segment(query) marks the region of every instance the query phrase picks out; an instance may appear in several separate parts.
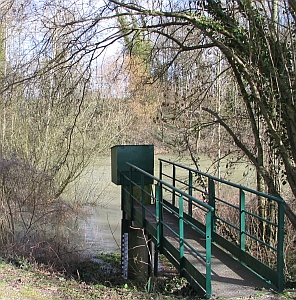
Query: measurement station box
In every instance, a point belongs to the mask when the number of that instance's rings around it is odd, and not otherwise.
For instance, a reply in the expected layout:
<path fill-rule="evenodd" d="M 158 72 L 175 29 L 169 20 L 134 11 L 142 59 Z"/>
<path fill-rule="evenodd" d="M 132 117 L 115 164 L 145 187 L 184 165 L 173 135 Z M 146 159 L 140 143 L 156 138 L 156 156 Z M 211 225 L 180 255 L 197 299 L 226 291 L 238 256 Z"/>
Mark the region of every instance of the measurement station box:
<path fill-rule="evenodd" d="M 148 173 L 154 176 L 154 145 L 118 145 L 111 148 L 111 168 L 112 174 L 111 181 L 117 185 L 121 185 L 121 173 L 124 175 L 129 176 L 130 172 L 130 167 L 127 162 L 134 165 Z M 132 180 L 137 184 L 141 184 L 141 173 L 137 171 L 133 171 Z M 153 179 L 149 178 L 145 175 L 145 184 L 149 184 L 153 183 Z"/>

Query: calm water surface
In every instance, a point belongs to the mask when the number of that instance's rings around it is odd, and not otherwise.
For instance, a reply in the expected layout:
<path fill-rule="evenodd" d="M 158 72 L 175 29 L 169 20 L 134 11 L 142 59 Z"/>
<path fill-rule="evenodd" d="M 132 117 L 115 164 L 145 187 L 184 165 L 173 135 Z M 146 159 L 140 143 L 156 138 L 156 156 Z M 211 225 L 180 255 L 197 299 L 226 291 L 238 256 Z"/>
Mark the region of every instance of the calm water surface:
<path fill-rule="evenodd" d="M 70 195 L 82 203 L 88 203 L 83 205 L 83 213 L 79 217 L 77 228 L 80 233 L 81 239 L 80 243 L 87 256 L 94 256 L 99 253 L 103 253 L 120 252 L 121 234 L 121 226 L 120 187 L 111 182 L 111 156 L 103 156 L 98 158 L 94 165 L 86 169 L 80 178 L 71 186 Z M 185 165 L 193 167 L 189 157 L 184 157 L 181 159 L 176 156 L 168 155 L 155 155 L 155 169 L 154 173 L 158 178 L 158 159 L 159 157 L 178 162 Z M 240 184 L 248 185 L 248 177 L 242 177 L 244 170 L 244 165 L 237 171 L 232 180 Z M 208 172 L 207 168 L 209 167 L 210 163 L 208 159 L 200 159 L 201 171 Z M 245 178 L 243 183 L 242 178 Z"/>

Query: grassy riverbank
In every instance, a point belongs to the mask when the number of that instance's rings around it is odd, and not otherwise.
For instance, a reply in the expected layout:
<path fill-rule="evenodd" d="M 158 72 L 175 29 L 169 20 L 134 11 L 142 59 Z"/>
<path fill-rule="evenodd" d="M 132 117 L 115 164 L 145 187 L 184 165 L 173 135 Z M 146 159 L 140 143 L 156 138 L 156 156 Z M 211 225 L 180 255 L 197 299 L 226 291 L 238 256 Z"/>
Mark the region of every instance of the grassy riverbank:
<path fill-rule="evenodd" d="M 185 281 L 173 276 L 160 276 L 153 286 L 154 291 L 150 293 L 145 292 L 144 284 L 140 285 L 122 279 L 119 268 L 117 264 L 118 257 L 112 256 L 102 260 L 102 256 L 97 260 L 102 263 L 84 262 L 80 262 L 73 270 L 73 274 L 67 274 L 57 271 L 50 267 L 41 265 L 27 263 L 26 261 L 18 259 L 7 260 L 3 259 L 0 260 L 0 299 L 21 300 L 76 299 L 143 299 L 196 299 L 196 295 L 189 295 L 192 291 Z"/>
<path fill-rule="evenodd" d="M 141 286 L 131 282 L 123 280 L 120 275 L 120 269 L 117 264 L 118 258 L 111 255 L 104 258 L 102 256 L 97 260 L 101 263 L 85 262 L 79 263 L 71 276 L 57 271 L 50 267 L 41 265 L 31 264 L 19 259 L 12 259 L 10 260 L 0 259 L 0 299 L 19 300 L 32 300 L 91 299 L 123 299 L 160 300 L 164 299 L 168 300 L 179 299 L 198 299 L 197 295 L 192 290 L 185 280 L 178 278 L 172 268 L 168 265 L 165 272 L 155 280 L 152 286 L 153 291 L 150 293 L 146 292 L 143 283 Z M 252 298 L 247 298 L 260 300 L 267 299 L 296 299 L 296 293 L 293 289 L 280 295 L 277 295 L 262 291 L 258 291 L 258 294 Z"/>

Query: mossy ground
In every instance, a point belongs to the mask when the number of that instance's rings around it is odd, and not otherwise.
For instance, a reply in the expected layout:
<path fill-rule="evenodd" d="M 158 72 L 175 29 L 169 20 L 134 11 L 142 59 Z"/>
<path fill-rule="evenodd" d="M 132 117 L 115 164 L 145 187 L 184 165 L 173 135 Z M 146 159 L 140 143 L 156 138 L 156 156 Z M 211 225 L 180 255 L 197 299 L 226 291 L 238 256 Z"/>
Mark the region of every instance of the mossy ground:
<path fill-rule="evenodd" d="M 150 299 L 196 299 L 196 295 L 188 295 L 194 291 L 187 287 L 187 283 L 177 277 L 160 276 L 153 284 L 154 291 L 147 293 L 145 285 L 125 280 L 121 276 L 120 261 L 117 255 L 102 256 L 98 256 L 98 262 L 88 261 L 79 262 L 73 270 L 72 274 L 59 272 L 48 266 L 26 263 L 26 261 L 19 259 L 0 259 L 0 299 L 10 299 L 14 300 L 19 299 L 42 300 L 55 299 L 53 300 L 66 299 Z"/>
<path fill-rule="evenodd" d="M 120 262 L 118 255 L 100 255 L 96 262 L 88 261 L 80 262 L 73 270 L 72 274 L 60 272 L 51 267 L 47 266 L 28 263 L 24 260 L 18 259 L 0 259 L 0 299 L 19 300 L 35 300 L 86 299 L 124 299 L 159 300 L 164 299 L 168 300 L 177 299 L 198 299 L 198 297 L 185 280 L 178 277 L 173 269 L 167 264 L 164 274 L 154 279 L 151 286 L 152 292 L 147 293 L 145 284 L 141 284 L 125 280 L 121 277 Z M 276 295 L 268 293 L 260 293 L 254 298 L 259 300 L 268 299 L 296 299 L 296 292 L 292 289 L 280 295 Z"/>

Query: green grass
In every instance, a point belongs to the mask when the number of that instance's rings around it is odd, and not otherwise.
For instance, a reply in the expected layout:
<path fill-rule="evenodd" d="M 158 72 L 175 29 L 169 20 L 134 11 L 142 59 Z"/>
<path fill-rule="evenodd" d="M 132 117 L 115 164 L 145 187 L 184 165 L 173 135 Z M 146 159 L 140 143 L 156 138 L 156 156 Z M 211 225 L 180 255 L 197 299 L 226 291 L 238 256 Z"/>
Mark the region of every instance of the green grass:
<path fill-rule="evenodd" d="M 100 264 L 87 261 L 79 263 L 73 270 L 73 275 L 58 272 L 51 267 L 27 263 L 25 260 L 14 259 L 9 262 L 0 258 L 0 300 L 56 300 L 69 299 L 78 300 L 86 299 L 135 300 L 139 299 L 144 300 L 161 300 L 190 299 L 199 299 L 195 293 L 184 278 L 180 278 L 172 274 L 171 265 L 167 266 L 167 271 L 172 275 L 168 276 L 163 275 L 152 279 L 152 284 L 153 288 L 151 293 L 145 292 L 145 285 L 140 285 L 131 281 L 122 279 L 120 272 L 120 256 L 117 254 L 111 254 L 107 255 L 101 254 L 96 257 L 102 262 Z M 280 295 L 272 295 L 272 299 L 296 299 L 296 291 L 292 290 L 288 290 Z M 266 300 L 266 294 L 261 292 L 252 299 L 262 300 Z M 112 267 L 114 273 L 104 273 L 104 265 Z"/>
<path fill-rule="evenodd" d="M 121 277 L 120 262 L 120 256 L 116 254 L 105 255 L 101 254 L 97 258 L 101 261 L 101 265 L 90 261 L 80 262 L 74 270 L 72 275 L 60 273 L 49 267 L 43 266 L 32 265 L 28 263 L 19 263 L 23 260 L 15 259 L 10 262 L 0 259 L 0 299 L 19 300 L 48 300 L 71 299 L 75 300 L 84 299 L 139 299 L 143 300 L 164 299 L 168 300 L 173 299 L 189 299 L 184 293 L 184 298 L 179 292 L 176 296 L 176 292 L 180 287 L 178 278 L 160 278 L 160 282 L 152 293 L 146 293 L 144 285 L 140 286 L 130 281 L 126 281 Z M 112 272 L 104 273 L 104 266 L 111 266 Z M 162 287 L 168 287 L 170 282 L 170 291 L 166 288 L 161 291 Z M 175 281 L 175 291 L 173 287 Z"/>

